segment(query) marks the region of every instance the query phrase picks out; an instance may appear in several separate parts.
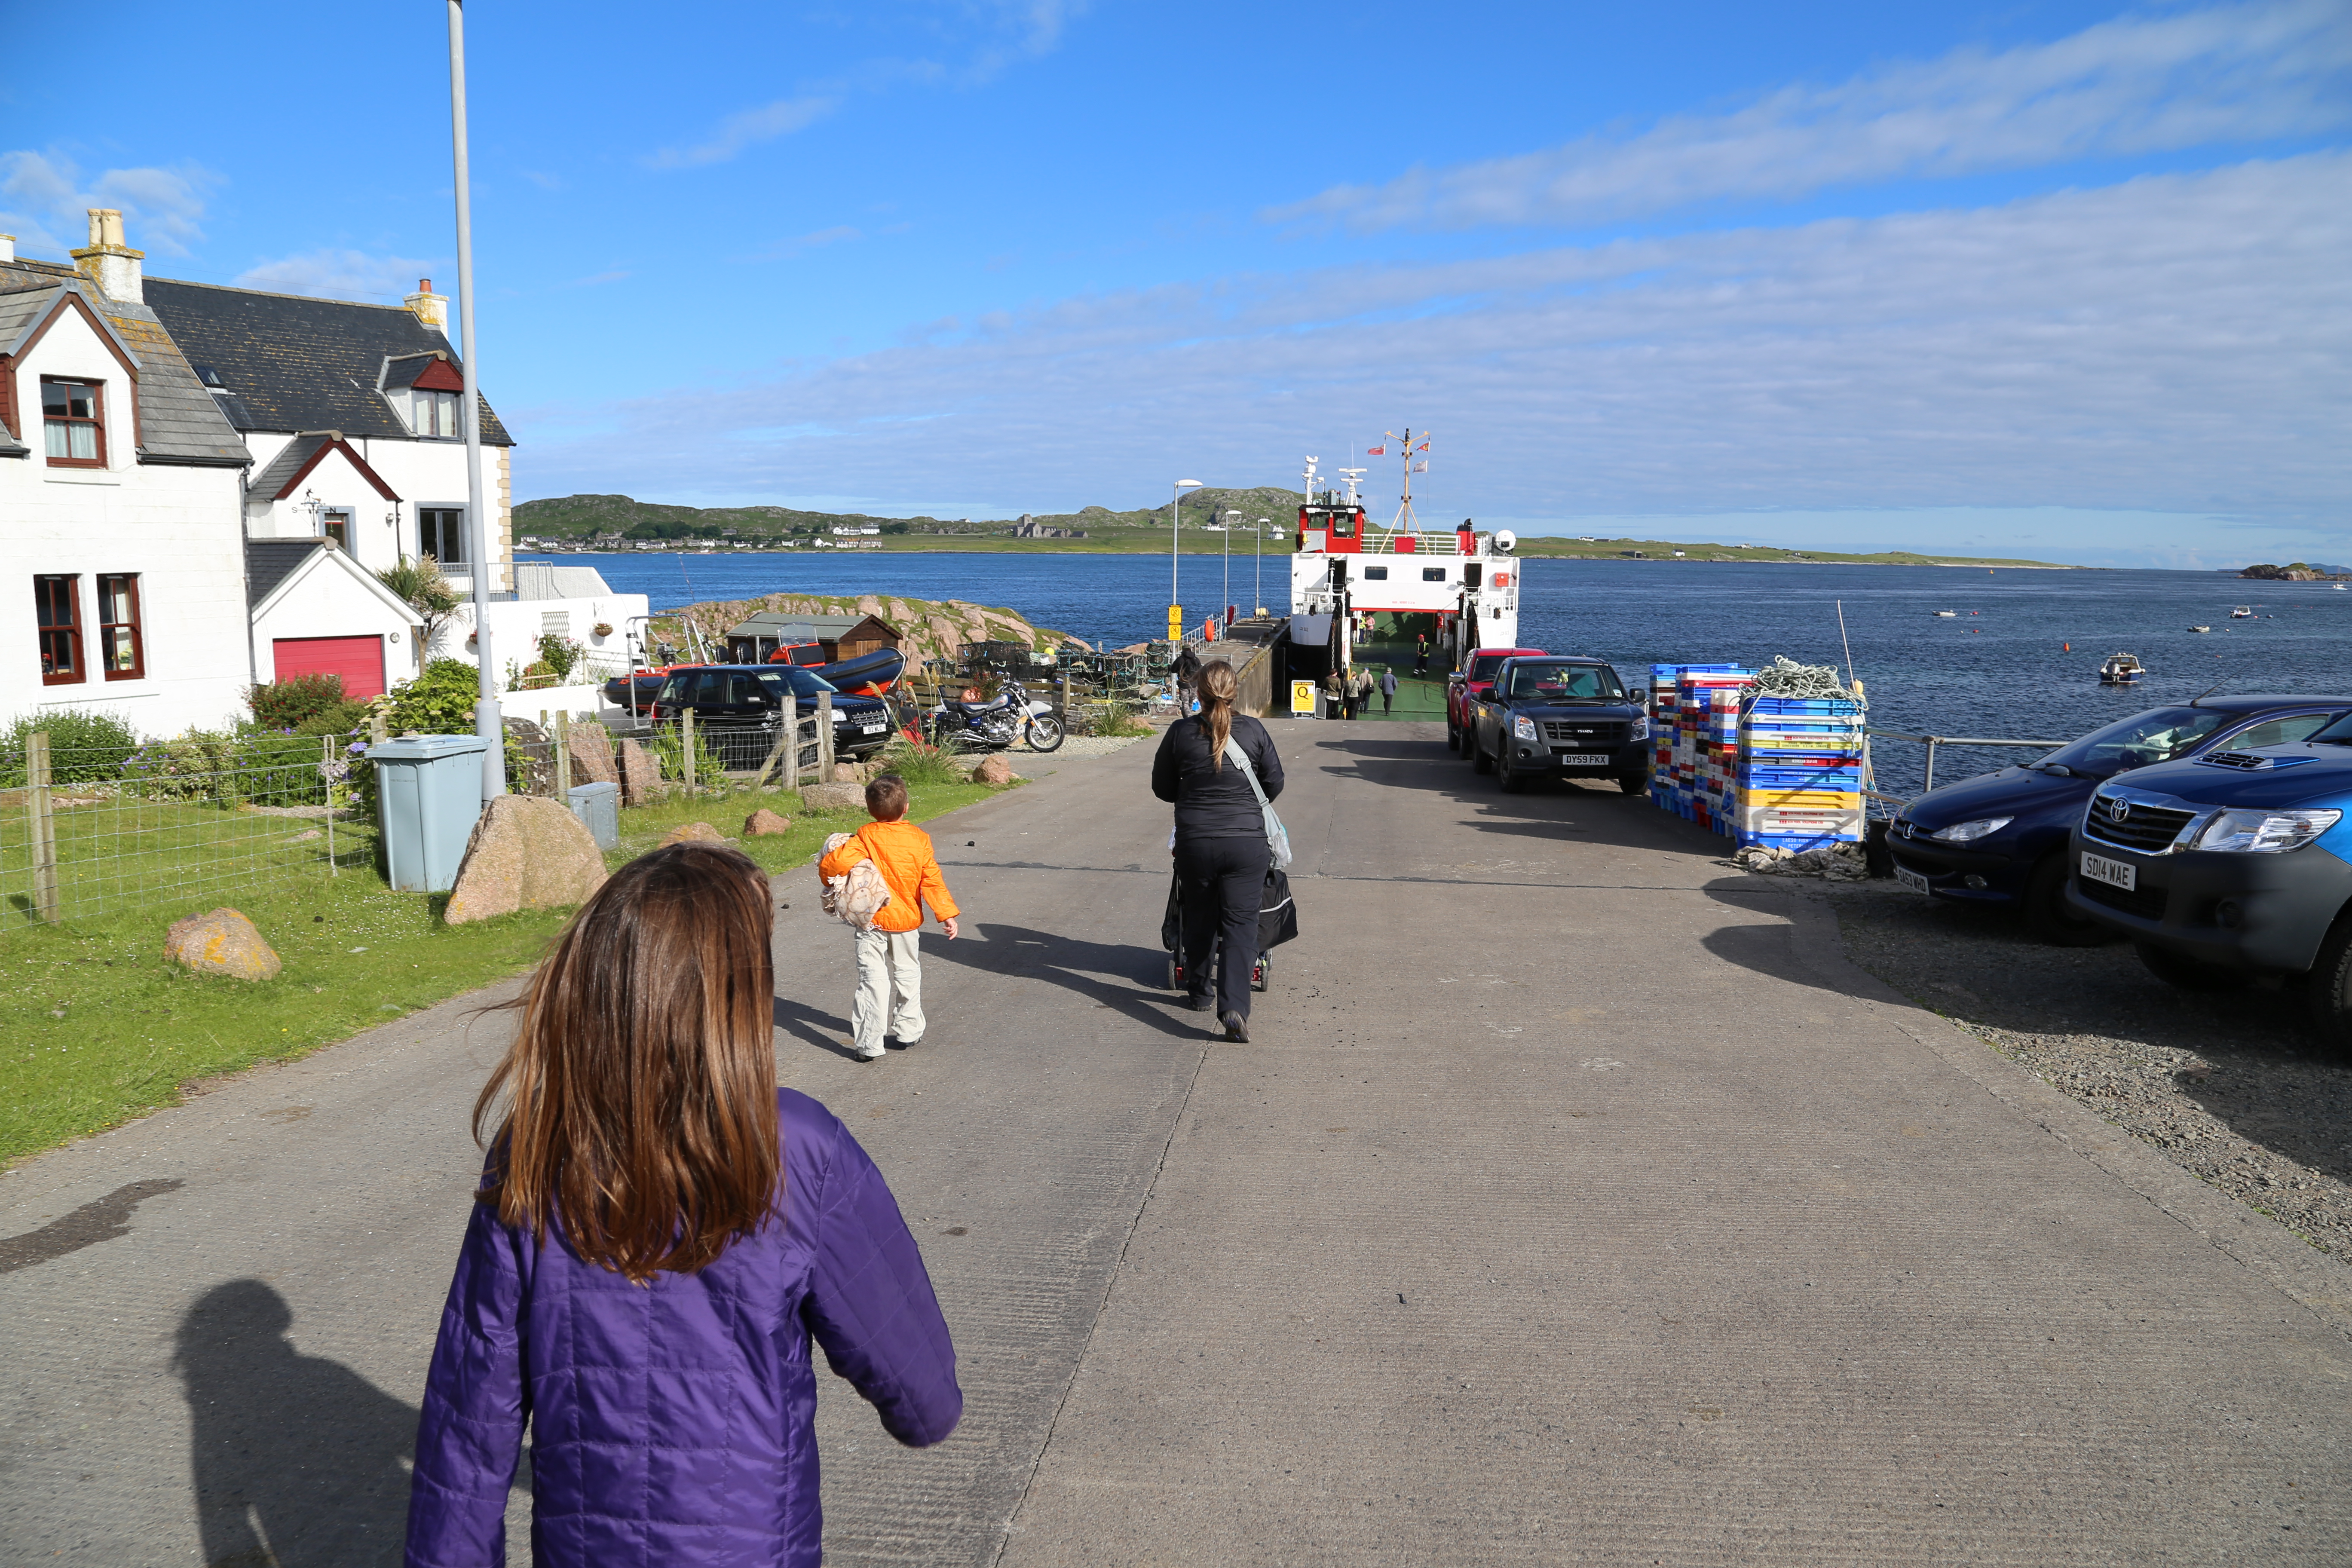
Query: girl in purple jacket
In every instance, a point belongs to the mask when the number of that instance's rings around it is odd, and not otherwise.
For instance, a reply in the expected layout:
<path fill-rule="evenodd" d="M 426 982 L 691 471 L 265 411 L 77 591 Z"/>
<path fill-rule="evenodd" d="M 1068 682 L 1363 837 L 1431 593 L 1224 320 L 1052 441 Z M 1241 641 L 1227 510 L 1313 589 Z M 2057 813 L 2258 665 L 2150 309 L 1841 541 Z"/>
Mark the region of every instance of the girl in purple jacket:
<path fill-rule="evenodd" d="M 951 1433 L 962 1411 L 950 1341 L 919 1252 L 884 1179 L 850 1133 L 814 1099 L 772 1086 L 771 898 L 765 876 L 738 850 L 693 842 L 646 855 L 619 871 L 582 908 L 521 1001 L 519 1032 L 476 1106 L 476 1136 L 497 1112 L 496 1131 L 439 1331 L 418 1433 L 405 1560 L 412 1568 L 505 1564 L 504 1513 L 527 1424 L 532 1433 L 533 1561 L 545 1564 L 752 1564 L 814 1568 L 823 1555 L 812 1337 L 903 1444 L 933 1445 Z"/>

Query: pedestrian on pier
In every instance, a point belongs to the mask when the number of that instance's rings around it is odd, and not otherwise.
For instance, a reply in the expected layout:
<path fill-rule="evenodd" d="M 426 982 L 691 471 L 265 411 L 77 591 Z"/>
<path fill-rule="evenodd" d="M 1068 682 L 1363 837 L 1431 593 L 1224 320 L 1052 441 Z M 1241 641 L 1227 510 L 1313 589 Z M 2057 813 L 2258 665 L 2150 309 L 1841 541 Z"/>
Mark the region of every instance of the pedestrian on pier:
<path fill-rule="evenodd" d="M 929 835 L 903 819 L 909 805 L 907 785 L 897 774 L 885 773 L 866 785 L 866 801 L 873 821 L 818 861 L 822 879 L 844 877 L 859 862 L 871 859 L 891 895 L 856 938 L 857 984 L 851 1016 L 852 1050 L 862 1060 L 874 1061 L 886 1055 L 886 1037 L 895 1037 L 901 1049 L 914 1047 L 926 1035 L 926 1018 L 921 1007 L 919 933 L 927 901 L 950 942 L 958 937 L 958 908 L 945 885 Z"/>
<path fill-rule="evenodd" d="M 1424 633 L 1417 635 L 1414 671 L 1415 675 L 1423 675 L 1427 674 L 1430 654 L 1430 644 L 1428 636 Z"/>
<path fill-rule="evenodd" d="M 634 1563 L 818 1568 L 823 1553 L 812 1337 L 901 1444 L 928 1447 L 950 1435 L 963 1408 L 951 1342 L 919 1249 L 881 1173 L 845 1127 L 814 1099 L 775 1085 L 772 893 L 765 875 L 738 849 L 692 841 L 645 855 L 615 873 L 575 915 L 520 1001 L 515 1039 L 476 1104 L 475 1128 L 496 1122 L 432 1359 L 416 1439 L 404 1557 L 409 1568 L 472 1568 L 507 1563 L 504 1518 L 527 1425 L 531 1430 L 532 1562 L 562 1568 Z"/>
<path fill-rule="evenodd" d="M 1382 699 L 1384 718 L 1392 712 L 1393 697 L 1400 686 L 1392 668 L 1384 668 L 1380 679 L 1380 689 Z"/>
<path fill-rule="evenodd" d="M 1328 671 L 1322 679 L 1322 685 L 1325 695 L 1324 716 L 1328 719 L 1338 719 L 1345 717 L 1346 700 L 1339 674 L 1335 669 Z"/>
<path fill-rule="evenodd" d="M 1374 690 L 1374 680 L 1369 666 L 1359 666 L 1351 679 L 1350 689 L 1351 700 L 1349 715 L 1351 719 L 1360 719 L 1368 708 Z"/>
<path fill-rule="evenodd" d="M 1260 918 L 1272 855 L 1266 816 L 1258 791 L 1269 801 L 1280 795 L 1284 782 L 1280 758 L 1263 722 L 1234 710 L 1239 683 L 1232 666 L 1221 658 L 1204 665 L 1200 676 L 1201 713 L 1169 726 L 1154 760 L 1152 784 L 1154 796 L 1175 805 L 1174 870 L 1181 884 L 1181 931 L 1189 1006 L 1195 1011 L 1215 1010 L 1228 1039 L 1247 1042 L 1252 976 L 1259 952 Z M 1214 975 L 1209 963 L 1213 945 L 1218 949 Z"/>

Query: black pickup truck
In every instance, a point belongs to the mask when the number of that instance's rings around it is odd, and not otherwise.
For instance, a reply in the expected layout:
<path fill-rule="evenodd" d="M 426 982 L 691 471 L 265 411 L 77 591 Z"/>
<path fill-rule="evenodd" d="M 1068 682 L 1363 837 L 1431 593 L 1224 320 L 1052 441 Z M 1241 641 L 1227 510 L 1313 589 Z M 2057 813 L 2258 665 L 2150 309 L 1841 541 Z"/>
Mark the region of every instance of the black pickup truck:
<path fill-rule="evenodd" d="M 1549 778 L 1612 777 L 1625 794 L 1641 794 L 1648 788 L 1649 722 L 1643 702 L 1623 686 L 1612 666 L 1595 658 L 1547 656 L 1507 658 L 1495 672 L 1491 689 L 1472 705 L 1466 747 L 1475 773 L 1496 773 L 1503 788 L 1516 793 Z"/>

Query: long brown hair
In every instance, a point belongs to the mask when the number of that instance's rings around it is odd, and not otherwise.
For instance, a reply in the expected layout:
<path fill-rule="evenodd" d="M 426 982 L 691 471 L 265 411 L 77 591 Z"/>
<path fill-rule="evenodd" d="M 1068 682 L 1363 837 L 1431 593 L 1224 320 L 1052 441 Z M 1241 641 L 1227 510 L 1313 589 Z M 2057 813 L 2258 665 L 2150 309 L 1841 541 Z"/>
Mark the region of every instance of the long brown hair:
<path fill-rule="evenodd" d="M 1224 749 L 1231 732 L 1234 701 L 1238 691 L 1238 678 L 1229 662 L 1219 658 L 1203 664 L 1197 678 L 1197 689 L 1202 704 L 1201 721 L 1209 733 L 1213 761 L 1213 771 L 1221 771 Z"/>
<path fill-rule="evenodd" d="M 575 915 L 517 1007 L 522 1015 L 511 1047 L 482 1091 L 473 1115 L 477 1140 L 495 1108 L 500 1110 L 489 1173 L 477 1200 L 496 1205 L 499 1220 L 543 1237 L 551 1215 L 581 1258 L 644 1283 L 658 1271 L 695 1272 L 771 1217 L 779 1178 L 772 1026 L 772 902 L 765 874 L 739 849 L 691 841 L 645 855 L 616 872 Z"/>

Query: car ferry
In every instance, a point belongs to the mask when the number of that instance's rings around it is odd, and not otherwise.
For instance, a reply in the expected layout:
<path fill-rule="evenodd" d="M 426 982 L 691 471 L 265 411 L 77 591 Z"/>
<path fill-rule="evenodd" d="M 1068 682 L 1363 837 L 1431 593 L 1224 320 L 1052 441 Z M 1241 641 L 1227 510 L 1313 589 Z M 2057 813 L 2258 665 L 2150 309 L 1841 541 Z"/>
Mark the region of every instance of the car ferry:
<path fill-rule="evenodd" d="M 1345 669 L 1370 658 L 1392 665 L 1412 661 L 1425 646 L 1432 675 L 1457 669 L 1478 647 L 1511 647 L 1518 642 L 1520 565 L 1514 556 L 1517 540 L 1507 529 L 1480 532 L 1469 518 L 1451 531 L 1423 530 L 1413 515 L 1411 489 L 1416 454 L 1428 451 L 1426 432 L 1416 447 L 1409 430 L 1402 446 L 1406 469 L 1400 508 L 1389 526 L 1372 525 L 1358 491 L 1362 468 L 1340 469 L 1336 483 L 1326 479 L 1308 458 L 1293 543 L 1290 607 L 1292 646 L 1302 654 L 1319 642 L 1329 648 L 1330 668 Z"/>

